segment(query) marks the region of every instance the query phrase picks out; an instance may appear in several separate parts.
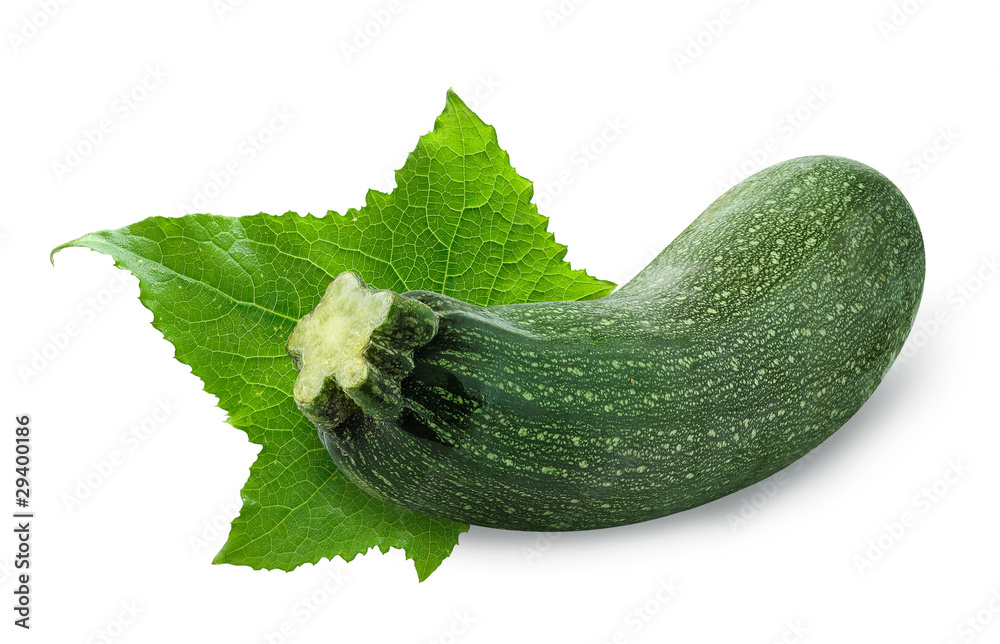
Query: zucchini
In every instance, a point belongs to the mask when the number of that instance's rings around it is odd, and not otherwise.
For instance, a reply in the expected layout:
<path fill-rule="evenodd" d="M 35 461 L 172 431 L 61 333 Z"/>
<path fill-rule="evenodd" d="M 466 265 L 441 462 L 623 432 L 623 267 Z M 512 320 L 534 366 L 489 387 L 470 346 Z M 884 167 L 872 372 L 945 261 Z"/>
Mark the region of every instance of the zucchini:
<path fill-rule="evenodd" d="M 372 288 L 351 272 L 338 275 L 315 310 L 299 321 L 286 346 L 299 372 L 293 395 L 342 472 L 368 493 L 399 506 L 451 520 L 506 529 L 550 531 L 592 529 L 644 521 L 697 506 L 753 484 L 794 462 L 841 427 L 874 391 L 904 344 L 917 310 L 924 282 L 924 247 L 918 224 L 906 199 L 886 177 L 857 161 L 816 155 L 783 162 L 744 180 L 713 203 L 634 279 L 604 299 L 481 307 L 423 290 L 399 294 Z"/>

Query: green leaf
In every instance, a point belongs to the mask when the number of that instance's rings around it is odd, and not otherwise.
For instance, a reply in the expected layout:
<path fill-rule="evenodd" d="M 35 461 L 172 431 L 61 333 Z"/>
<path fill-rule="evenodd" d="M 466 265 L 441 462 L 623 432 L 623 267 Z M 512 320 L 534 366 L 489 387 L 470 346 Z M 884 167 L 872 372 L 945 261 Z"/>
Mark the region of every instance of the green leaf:
<path fill-rule="evenodd" d="M 142 303 L 153 312 L 153 325 L 175 346 L 177 359 L 189 365 L 229 415 L 229 422 L 263 447 L 242 490 L 243 508 L 215 562 L 289 570 L 299 565 L 338 555 L 349 561 L 372 547 L 404 549 L 422 581 L 448 556 L 467 526 L 402 509 L 368 496 L 340 474 L 290 395 L 296 372 L 283 347 L 297 320 L 316 305 L 328 283 L 341 271 L 354 270 L 375 287 L 403 291 L 423 288 L 484 305 L 522 302 L 596 298 L 610 293 L 614 285 L 570 268 L 563 260 L 566 250 L 546 231 L 547 221 L 530 202 L 533 185 L 514 171 L 492 128 L 484 123 L 451 91 L 444 111 L 396 175 L 397 187 L 391 194 L 369 191 L 365 208 L 322 217 L 260 214 L 236 218 L 200 214 L 174 218 L 154 217 L 120 229 L 89 234 L 52 251 L 71 246 L 86 247 L 113 256 L 116 264 L 139 277 Z"/>

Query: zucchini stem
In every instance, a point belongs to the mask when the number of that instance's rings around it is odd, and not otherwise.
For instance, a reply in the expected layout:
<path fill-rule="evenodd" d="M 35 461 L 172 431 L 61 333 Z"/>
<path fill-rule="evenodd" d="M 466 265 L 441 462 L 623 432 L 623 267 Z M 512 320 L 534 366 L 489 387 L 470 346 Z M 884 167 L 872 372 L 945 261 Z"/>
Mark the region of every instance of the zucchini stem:
<path fill-rule="evenodd" d="M 388 420 L 398 417 L 402 409 L 401 380 L 413 370 L 413 351 L 431 340 L 438 331 L 438 317 L 426 304 L 388 290 L 374 289 L 353 272 L 343 272 L 332 281 L 318 305 L 297 324 L 285 347 L 299 372 L 293 391 L 296 404 L 323 431 L 335 431 L 358 410 L 374 419 Z"/>

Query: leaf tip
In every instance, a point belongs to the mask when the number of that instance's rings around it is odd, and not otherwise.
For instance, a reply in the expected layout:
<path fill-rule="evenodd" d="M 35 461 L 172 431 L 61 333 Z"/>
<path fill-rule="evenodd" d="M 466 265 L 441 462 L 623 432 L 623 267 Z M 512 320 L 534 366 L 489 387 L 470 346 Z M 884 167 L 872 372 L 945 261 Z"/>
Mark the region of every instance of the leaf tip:
<path fill-rule="evenodd" d="M 54 256 L 60 251 L 66 248 L 76 246 L 78 240 L 74 240 L 69 242 L 64 243 L 56 247 L 51 251 L 49 256 L 50 264 L 54 266 Z"/>
<path fill-rule="evenodd" d="M 454 90 L 453 88 L 448 88 L 446 95 L 446 106 L 443 115 L 451 111 L 461 111 L 474 115 L 478 120 L 478 116 Z"/>

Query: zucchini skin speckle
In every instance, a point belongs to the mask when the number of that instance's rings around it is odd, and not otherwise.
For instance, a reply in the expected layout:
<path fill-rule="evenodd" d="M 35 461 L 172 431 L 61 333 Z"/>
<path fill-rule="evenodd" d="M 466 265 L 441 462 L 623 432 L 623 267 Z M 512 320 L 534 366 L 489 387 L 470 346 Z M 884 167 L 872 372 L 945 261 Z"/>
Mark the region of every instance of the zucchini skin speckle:
<path fill-rule="evenodd" d="M 395 297 L 425 305 L 437 316 L 427 342 L 403 347 L 394 372 L 402 400 L 389 413 L 340 392 L 329 415 L 309 413 L 338 468 L 368 493 L 399 506 L 451 520 L 506 529 L 550 531 L 594 529 L 644 521 L 698 506 L 760 481 L 803 456 L 844 424 L 869 398 L 900 351 L 914 321 L 924 283 L 924 248 L 919 226 L 907 201 L 889 179 L 857 161 L 818 155 L 794 159 L 763 170 L 724 193 L 629 283 L 603 299 L 480 307 L 427 291 L 411 291 Z M 376 337 L 398 337 L 389 328 L 375 332 Z M 383 355 L 387 344 L 379 340 L 376 354 Z"/>

